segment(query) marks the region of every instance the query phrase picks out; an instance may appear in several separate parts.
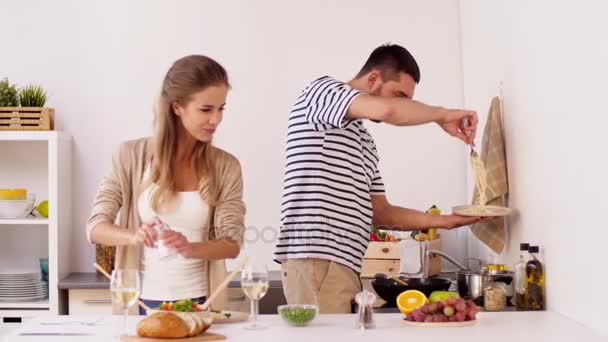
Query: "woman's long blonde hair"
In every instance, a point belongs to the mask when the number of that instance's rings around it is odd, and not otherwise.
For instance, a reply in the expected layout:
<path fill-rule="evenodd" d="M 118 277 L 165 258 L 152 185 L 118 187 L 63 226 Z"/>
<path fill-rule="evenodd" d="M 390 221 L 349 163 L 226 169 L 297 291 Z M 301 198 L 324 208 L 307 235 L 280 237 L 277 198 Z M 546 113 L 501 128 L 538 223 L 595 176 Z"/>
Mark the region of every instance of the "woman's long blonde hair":
<path fill-rule="evenodd" d="M 168 71 L 163 81 L 161 92 L 155 107 L 155 112 L 153 146 L 153 155 L 149 182 L 157 184 L 158 188 L 152 193 L 151 206 L 156 212 L 179 191 L 177 187 L 173 159 L 176 154 L 179 125 L 182 125 L 180 118 L 174 112 L 172 104 L 177 103 L 185 107 L 190 100 L 192 95 L 210 86 L 223 85 L 229 86 L 227 72 L 220 64 L 208 57 L 200 55 L 190 55 L 177 60 Z M 219 194 L 219 186 L 214 163 L 214 150 L 210 142 L 196 141 L 192 159 L 196 172 L 199 177 L 199 191 L 210 206 L 214 205 Z"/>

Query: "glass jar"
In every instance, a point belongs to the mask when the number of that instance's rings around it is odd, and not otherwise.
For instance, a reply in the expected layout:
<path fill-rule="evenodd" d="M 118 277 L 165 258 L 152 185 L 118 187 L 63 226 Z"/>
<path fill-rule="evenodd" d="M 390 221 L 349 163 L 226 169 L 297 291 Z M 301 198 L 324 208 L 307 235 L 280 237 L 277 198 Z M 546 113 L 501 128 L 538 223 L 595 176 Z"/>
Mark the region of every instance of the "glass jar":
<path fill-rule="evenodd" d="M 483 292 L 484 300 L 484 309 L 487 311 L 501 311 L 505 310 L 506 306 L 506 290 L 500 286 L 495 283 L 491 276 L 486 276 L 485 281 L 485 287 Z"/>

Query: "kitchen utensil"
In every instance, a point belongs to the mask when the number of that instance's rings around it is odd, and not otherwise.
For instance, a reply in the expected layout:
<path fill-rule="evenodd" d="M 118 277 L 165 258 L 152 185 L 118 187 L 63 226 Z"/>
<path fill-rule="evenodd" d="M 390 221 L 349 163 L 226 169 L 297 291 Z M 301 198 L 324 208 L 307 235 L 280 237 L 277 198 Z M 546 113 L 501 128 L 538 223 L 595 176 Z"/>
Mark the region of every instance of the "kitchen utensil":
<path fill-rule="evenodd" d="M 387 275 L 383 273 L 377 273 L 375 276 L 375 278 L 379 278 L 390 279 L 394 280 L 396 282 L 401 285 L 406 286 L 408 285 L 407 282 L 406 282 L 395 276 L 391 275 Z"/>
<path fill-rule="evenodd" d="M 418 290 L 424 293 L 428 298 L 433 291 L 447 291 L 453 282 L 449 279 L 439 278 L 434 277 L 428 278 L 408 278 L 410 279 L 399 277 L 408 283 L 408 286 L 401 285 L 392 279 L 376 278 L 371 281 L 372 287 L 377 294 L 392 307 L 396 306 L 396 299 L 398 295 L 407 290 Z"/>
<path fill-rule="evenodd" d="M 94 263 L 94 267 L 109 280 L 111 280 L 111 276 L 100 266 L 96 263 Z M 152 309 L 149 307 L 144 303 L 142 301 L 138 299 L 137 302 L 139 306 L 146 310 L 147 311 Z"/>
<path fill-rule="evenodd" d="M 206 332 L 200 335 L 192 337 L 179 339 L 162 339 L 148 338 L 137 336 L 122 336 L 120 341 L 127 342 L 165 342 L 169 341 L 176 342 L 193 342 L 210 341 L 225 340 L 226 336 L 219 334 Z"/>
<path fill-rule="evenodd" d="M 228 313 L 230 317 L 214 318 L 213 320 L 213 324 L 225 324 L 243 322 L 248 320 L 249 318 L 249 314 L 244 312 L 236 311 L 222 311 L 222 313 Z"/>
<path fill-rule="evenodd" d="M 241 271 L 244 266 L 250 258 L 246 256 L 239 262 L 235 268 L 226 278 L 206 300 L 201 306 L 201 308 L 203 311 L 208 309 L 211 304 L 219 295 L 226 287 L 231 280 L 236 276 L 239 271 Z"/>
<path fill-rule="evenodd" d="M 356 328 L 363 330 L 371 329 L 375 328 L 375 323 L 373 317 L 373 310 L 372 306 L 376 300 L 376 296 L 372 293 L 365 289 L 354 297 L 358 307 L 358 309 L 356 324 Z"/>
<path fill-rule="evenodd" d="M 460 206 L 456 206 L 452 208 L 452 212 L 457 215 L 463 216 L 484 217 L 499 217 L 508 216 L 512 213 L 512 209 L 506 207 L 487 205 L 462 205 Z"/>
<path fill-rule="evenodd" d="M 24 218 L 28 216 L 32 211 L 34 206 L 35 200 L 35 194 L 28 194 L 25 200 L 0 200 L 0 219 L 15 219 Z"/>
<path fill-rule="evenodd" d="M 478 306 L 483 306 L 483 291 L 486 286 L 485 276 L 489 275 L 494 282 L 505 289 L 507 301 L 510 301 L 513 295 L 513 282 L 514 274 L 510 271 L 489 271 L 485 269 L 479 272 L 465 271 L 457 272 L 457 286 L 459 295 L 463 298 L 473 300 Z"/>
<path fill-rule="evenodd" d="M 48 283 L 40 281 L 40 272 L 37 270 L 33 271 L 23 270 L 16 270 L 14 271 L 7 271 L 0 273 L 0 302 L 16 302 L 39 301 L 48 298 Z"/>
<path fill-rule="evenodd" d="M 478 305 L 482 306 L 483 304 L 482 298 L 483 298 L 484 281 L 484 277 L 482 274 L 474 272 L 463 271 L 461 272 L 457 272 L 457 282 L 458 292 L 461 297 L 467 299 L 471 299 Z"/>

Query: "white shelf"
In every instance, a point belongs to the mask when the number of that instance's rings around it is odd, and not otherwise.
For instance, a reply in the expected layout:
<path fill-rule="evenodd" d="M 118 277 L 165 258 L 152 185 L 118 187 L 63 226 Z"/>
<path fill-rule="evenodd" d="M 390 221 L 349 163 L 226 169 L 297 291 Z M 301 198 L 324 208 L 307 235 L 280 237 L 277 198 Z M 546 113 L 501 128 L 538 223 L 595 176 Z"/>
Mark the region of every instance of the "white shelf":
<path fill-rule="evenodd" d="M 70 136 L 60 131 L 0 131 L 0 141 L 47 141 L 60 139 L 61 140 L 70 140 Z"/>
<path fill-rule="evenodd" d="M 49 309 L 49 303 L 48 299 L 44 299 L 46 300 L 27 302 L 4 302 L 0 301 L 0 310 L 5 309 Z"/>
<path fill-rule="evenodd" d="M 26 218 L 24 219 L 0 219 L 0 225 L 47 225 L 49 224 L 49 220 L 45 218 Z"/>

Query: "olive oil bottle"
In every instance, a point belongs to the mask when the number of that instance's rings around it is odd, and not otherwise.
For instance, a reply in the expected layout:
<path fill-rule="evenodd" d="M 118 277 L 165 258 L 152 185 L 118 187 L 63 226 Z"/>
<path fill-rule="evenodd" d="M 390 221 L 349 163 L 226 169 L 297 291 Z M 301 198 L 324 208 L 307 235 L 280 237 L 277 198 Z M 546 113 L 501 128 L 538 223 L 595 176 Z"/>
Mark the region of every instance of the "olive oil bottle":
<path fill-rule="evenodd" d="M 545 283 L 544 278 L 544 271 L 542 263 L 537 258 L 535 254 L 539 252 L 539 246 L 530 246 L 528 250 L 530 255 L 529 260 L 526 264 L 526 279 L 525 298 L 526 310 L 530 310 L 535 311 L 544 310 L 545 306 L 545 300 L 544 287 Z"/>
<path fill-rule="evenodd" d="M 528 255 L 529 243 L 520 243 L 520 258 L 518 263 L 516 264 L 515 269 L 514 279 L 515 305 L 517 310 L 520 311 L 526 310 L 525 292 L 526 284 L 526 267 L 528 260 Z"/>

